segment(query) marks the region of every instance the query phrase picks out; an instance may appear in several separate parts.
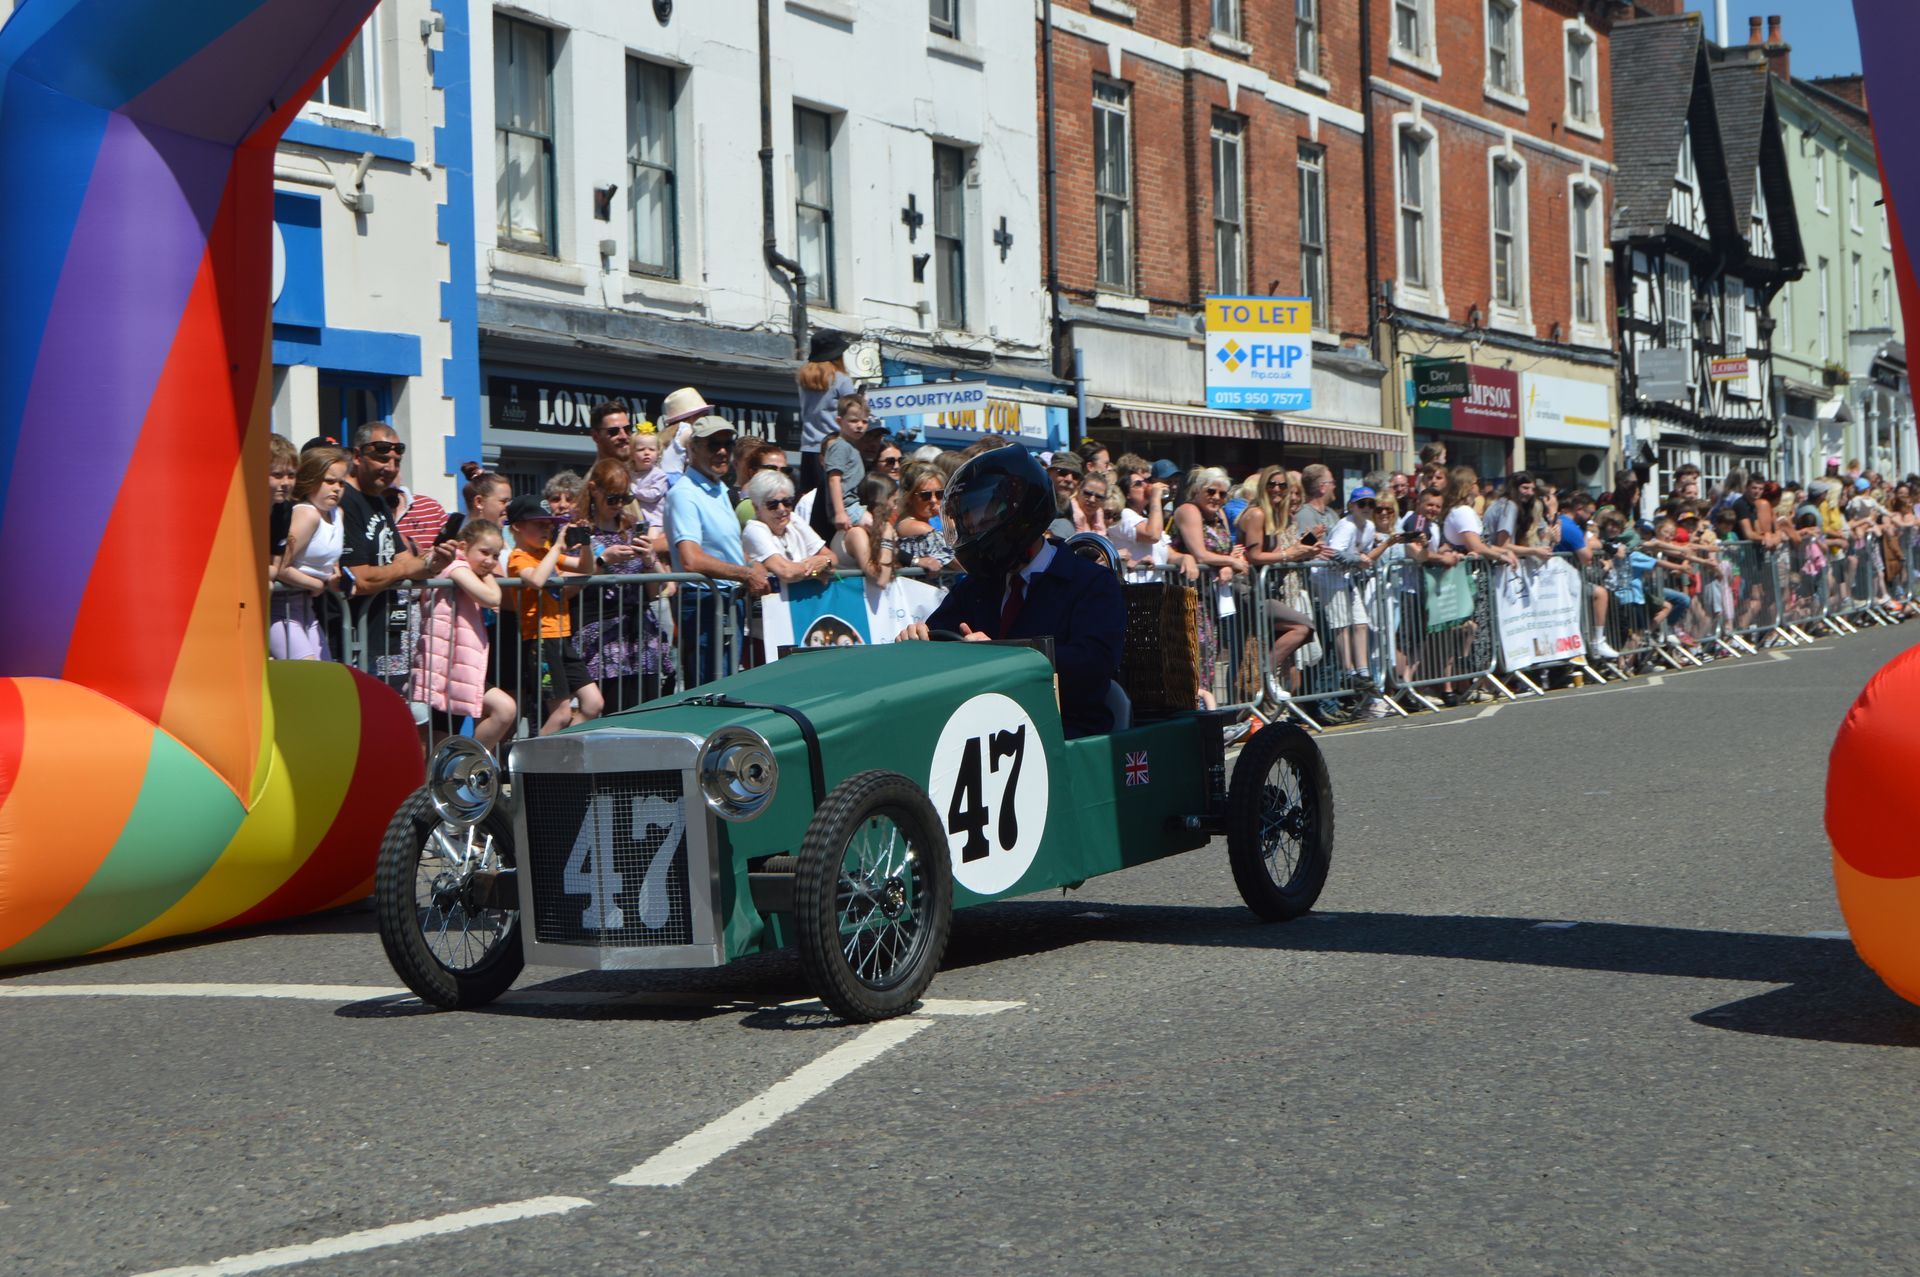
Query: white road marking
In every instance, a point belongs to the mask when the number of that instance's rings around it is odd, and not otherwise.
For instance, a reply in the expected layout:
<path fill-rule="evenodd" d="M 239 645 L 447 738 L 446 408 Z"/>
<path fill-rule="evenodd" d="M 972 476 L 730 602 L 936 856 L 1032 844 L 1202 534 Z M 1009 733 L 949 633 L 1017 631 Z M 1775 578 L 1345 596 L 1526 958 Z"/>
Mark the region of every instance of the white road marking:
<path fill-rule="evenodd" d="M 210 1264 L 181 1266 L 147 1273 L 140 1277 L 228 1277 L 382 1248 L 424 1238 L 536 1217 L 562 1214 L 593 1205 L 590 1200 L 574 1197 L 549 1196 L 464 1211 L 437 1217 L 370 1229 L 335 1237 L 217 1260 Z"/>
<path fill-rule="evenodd" d="M 1850 940 L 1850 933 L 1846 930 L 1817 930 L 1806 933 L 1807 938 L 1826 940 Z"/>
<path fill-rule="evenodd" d="M 406 988 L 377 986 L 180 983 L 121 984 L 0 984 L 0 998 L 110 997 L 205 998 L 244 998 L 352 1003 L 385 998 L 404 998 L 407 1004 L 420 1004 Z M 764 1010 L 763 1004 L 743 1002 L 721 1005 L 702 995 L 643 992 L 547 990 L 535 987 L 506 992 L 497 1001 L 505 1005 L 611 1005 L 623 1003 L 673 1005 L 715 1005 L 717 1009 Z M 988 1015 L 1025 1006 L 1025 1002 L 932 998 L 923 1000 L 914 1015 L 945 1017 Z M 778 1005 L 783 1007 L 825 1009 L 816 999 L 803 999 Z"/>
<path fill-rule="evenodd" d="M 611 1182 L 618 1186 L 677 1187 L 709 1163 L 753 1138 L 783 1117 L 820 1095 L 836 1082 L 932 1025 L 932 1020 L 901 1018 L 875 1023 L 852 1040 L 842 1043 L 739 1107 L 686 1136 Z"/>
<path fill-rule="evenodd" d="M 0 998 L 92 997 L 246 998 L 348 1002 L 407 994 L 407 989 L 375 986 L 178 983 L 174 984 L 26 984 L 0 985 Z"/>
<path fill-rule="evenodd" d="M 1568 930 L 1576 927 L 1580 924 L 1575 921 L 1549 921 L 1533 924 L 1532 929 L 1541 930 Z"/>

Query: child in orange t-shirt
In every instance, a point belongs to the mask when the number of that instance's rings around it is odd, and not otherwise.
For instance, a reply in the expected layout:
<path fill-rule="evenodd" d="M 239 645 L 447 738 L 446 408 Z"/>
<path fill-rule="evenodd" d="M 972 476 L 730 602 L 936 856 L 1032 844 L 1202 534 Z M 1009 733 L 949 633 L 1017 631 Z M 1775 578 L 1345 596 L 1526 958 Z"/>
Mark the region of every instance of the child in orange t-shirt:
<path fill-rule="evenodd" d="M 516 597 L 522 653 L 521 705 L 541 705 L 547 716 L 538 733 L 547 736 L 567 726 L 597 718 L 603 710 L 603 696 L 570 643 L 572 628 L 570 601 L 575 589 L 562 586 L 552 578 L 590 574 L 591 550 L 566 554 L 560 520 L 543 509 L 537 497 L 522 495 L 513 499 L 507 512 L 516 543 L 507 561 L 508 572 L 522 583 Z"/>

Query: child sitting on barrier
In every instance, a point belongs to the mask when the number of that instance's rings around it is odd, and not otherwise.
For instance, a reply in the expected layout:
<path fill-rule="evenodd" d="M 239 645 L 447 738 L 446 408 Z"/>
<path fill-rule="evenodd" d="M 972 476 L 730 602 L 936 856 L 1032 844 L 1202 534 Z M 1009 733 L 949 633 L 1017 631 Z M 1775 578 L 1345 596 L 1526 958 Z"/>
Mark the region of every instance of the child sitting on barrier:
<path fill-rule="evenodd" d="M 1788 619 L 1795 622 L 1812 619 L 1820 613 L 1819 586 L 1828 566 L 1823 515 L 1809 510 L 1793 518 L 1790 548 L 1793 588 L 1788 603 Z"/>
<path fill-rule="evenodd" d="M 672 591 L 672 584 L 598 579 L 581 594 L 579 609 L 582 621 L 573 645 L 609 710 L 623 710 L 660 695 L 672 676 L 674 647 L 666 621 L 648 603 Z M 633 479 L 627 465 L 614 458 L 603 458 L 589 472 L 583 491 L 583 511 L 591 527 L 592 570 L 603 576 L 637 576 L 661 571 L 646 523 L 628 497 Z"/>
<path fill-rule="evenodd" d="M 339 566 L 344 544 L 344 527 L 339 511 L 348 471 L 347 453 L 334 447 L 311 448 L 301 460 L 295 479 L 287 539 L 274 579 L 293 589 L 274 596 L 270 607 L 269 655 L 275 659 L 332 660 L 331 648 L 314 601 L 323 594 L 348 588 Z"/>
<path fill-rule="evenodd" d="M 490 519 L 469 519 L 455 535 L 456 556 L 447 573 L 453 588 L 430 590 L 423 595 L 421 628 L 413 656 L 412 677 L 413 696 L 428 703 L 435 735 L 454 735 L 460 718 L 474 719 L 474 740 L 491 749 L 509 735 L 519 713 L 514 698 L 502 688 L 488 685 L 489 628 L 503 596 L 495 575 L 505 548 L 503 530 Z"/>
<path fill-rule="evenodd" d="M 543 509 L 536 498 L 526 494 L 513 499 L 507 512 L 516 543 L 508 561 L 508 570 L 522 582 L 516 599 L 521 643 L 521 702 L 540 707 L 546 716 L 538 734 L 544 735 L 599 717 L 603 707 L 602 695 L 570 643 L 572 620 L 570 605 L 576 589 L 564 587 L 553 578 L 588 574 L 591 570 L 590 537 L 572 553 L 566 553 L 561 520 Z"/>
<path fill-rule="evenodd" d="M 1649 612 L 1648 581 L 1658 561 L 1640 545 L 1628 546 L 1626 518 L 1615 510 L 1607 510 L 1599 519 L 1603 544 L 1607 547 L 1609 567 L 1612 575 L 1611 586 L 1622 637 L 1617 646 L 1624 651 L 1641 645 L 1665 620 L 1671 608 L 1661 597 L 1656 611 Z M 1642 530 L 1643 538 L 1653 532 L 1650 526 Z"/>

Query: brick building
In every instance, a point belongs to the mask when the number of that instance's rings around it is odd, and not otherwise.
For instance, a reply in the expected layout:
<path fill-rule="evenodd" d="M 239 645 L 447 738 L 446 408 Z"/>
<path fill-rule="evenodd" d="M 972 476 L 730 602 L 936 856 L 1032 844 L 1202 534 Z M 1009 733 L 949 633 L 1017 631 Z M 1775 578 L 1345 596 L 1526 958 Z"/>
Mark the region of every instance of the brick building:
<path fill-rule="evenodd" d="M 1365 222 L 1352 214 L 1365 200 L 1358 19 L 1353 4 L 1310 0 L 1056 0 L 1040 24 L 1042 66 L 1052 59 L 1058 261 L 1047 263 L 1057 317 L 1056 353 L 1064 374 L 1076 349 L 1084 361 L 1090 428 L 1115 448 L 1245 468 L 1276 460 L 1326 460 L 1354 474 L 1397 457 L 1405 440 L 1380 427 L 1382 367 L 1369 354 Z M 1205 404 L 1203 301 L 1214 294 L 1306 296 L 1314 303 L 1313 407 L 1298 415 L 1209 411 Z"/>
<path fill-rule="evenodd" d="M 1591 0 L 1373 0 L 1367 123 L 1372 142 L 1374 267 L 1380 298 L 1379 357 L 1389 367 L 1388 423 L 1411 432 L 1413 446 L 1445 441 L 1451 461 L 1496 477 L 1521 467 L 1594 490 L 1606 487 L 1613 459 L 1615 404 L 1612 305 L 1605 260 L 1613 170 L 1609 62 L 1612 5 Z M 1455 399 L 1413 403 L 1411 375 L 1425 359 L 1468 363 L 1470 393 Z"/>

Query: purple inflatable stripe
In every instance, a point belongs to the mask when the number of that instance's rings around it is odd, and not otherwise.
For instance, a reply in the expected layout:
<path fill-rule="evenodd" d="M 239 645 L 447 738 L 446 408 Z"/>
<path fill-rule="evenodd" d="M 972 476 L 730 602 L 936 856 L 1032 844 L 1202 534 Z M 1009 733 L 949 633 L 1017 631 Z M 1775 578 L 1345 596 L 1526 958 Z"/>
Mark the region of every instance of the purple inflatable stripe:
<path fill-rule="evenodd" d="M 205 250 L 207 232 L 222 195 L 230 159 L 226 149 L 167 131 L 146 130 L 117 114 L 109 121 L 66 255 L 56 298 L 48 316 L 0 522 L 0 541 L 14 564 L 31 565 L 36 577 L 32 606 L 8 609 L 8 623 L 0 628 L 0 668 L 15 676 L 60 677 L 74 619 L 101 542 Z M 137 562 L 137 547 L 120 550 Z"/>

